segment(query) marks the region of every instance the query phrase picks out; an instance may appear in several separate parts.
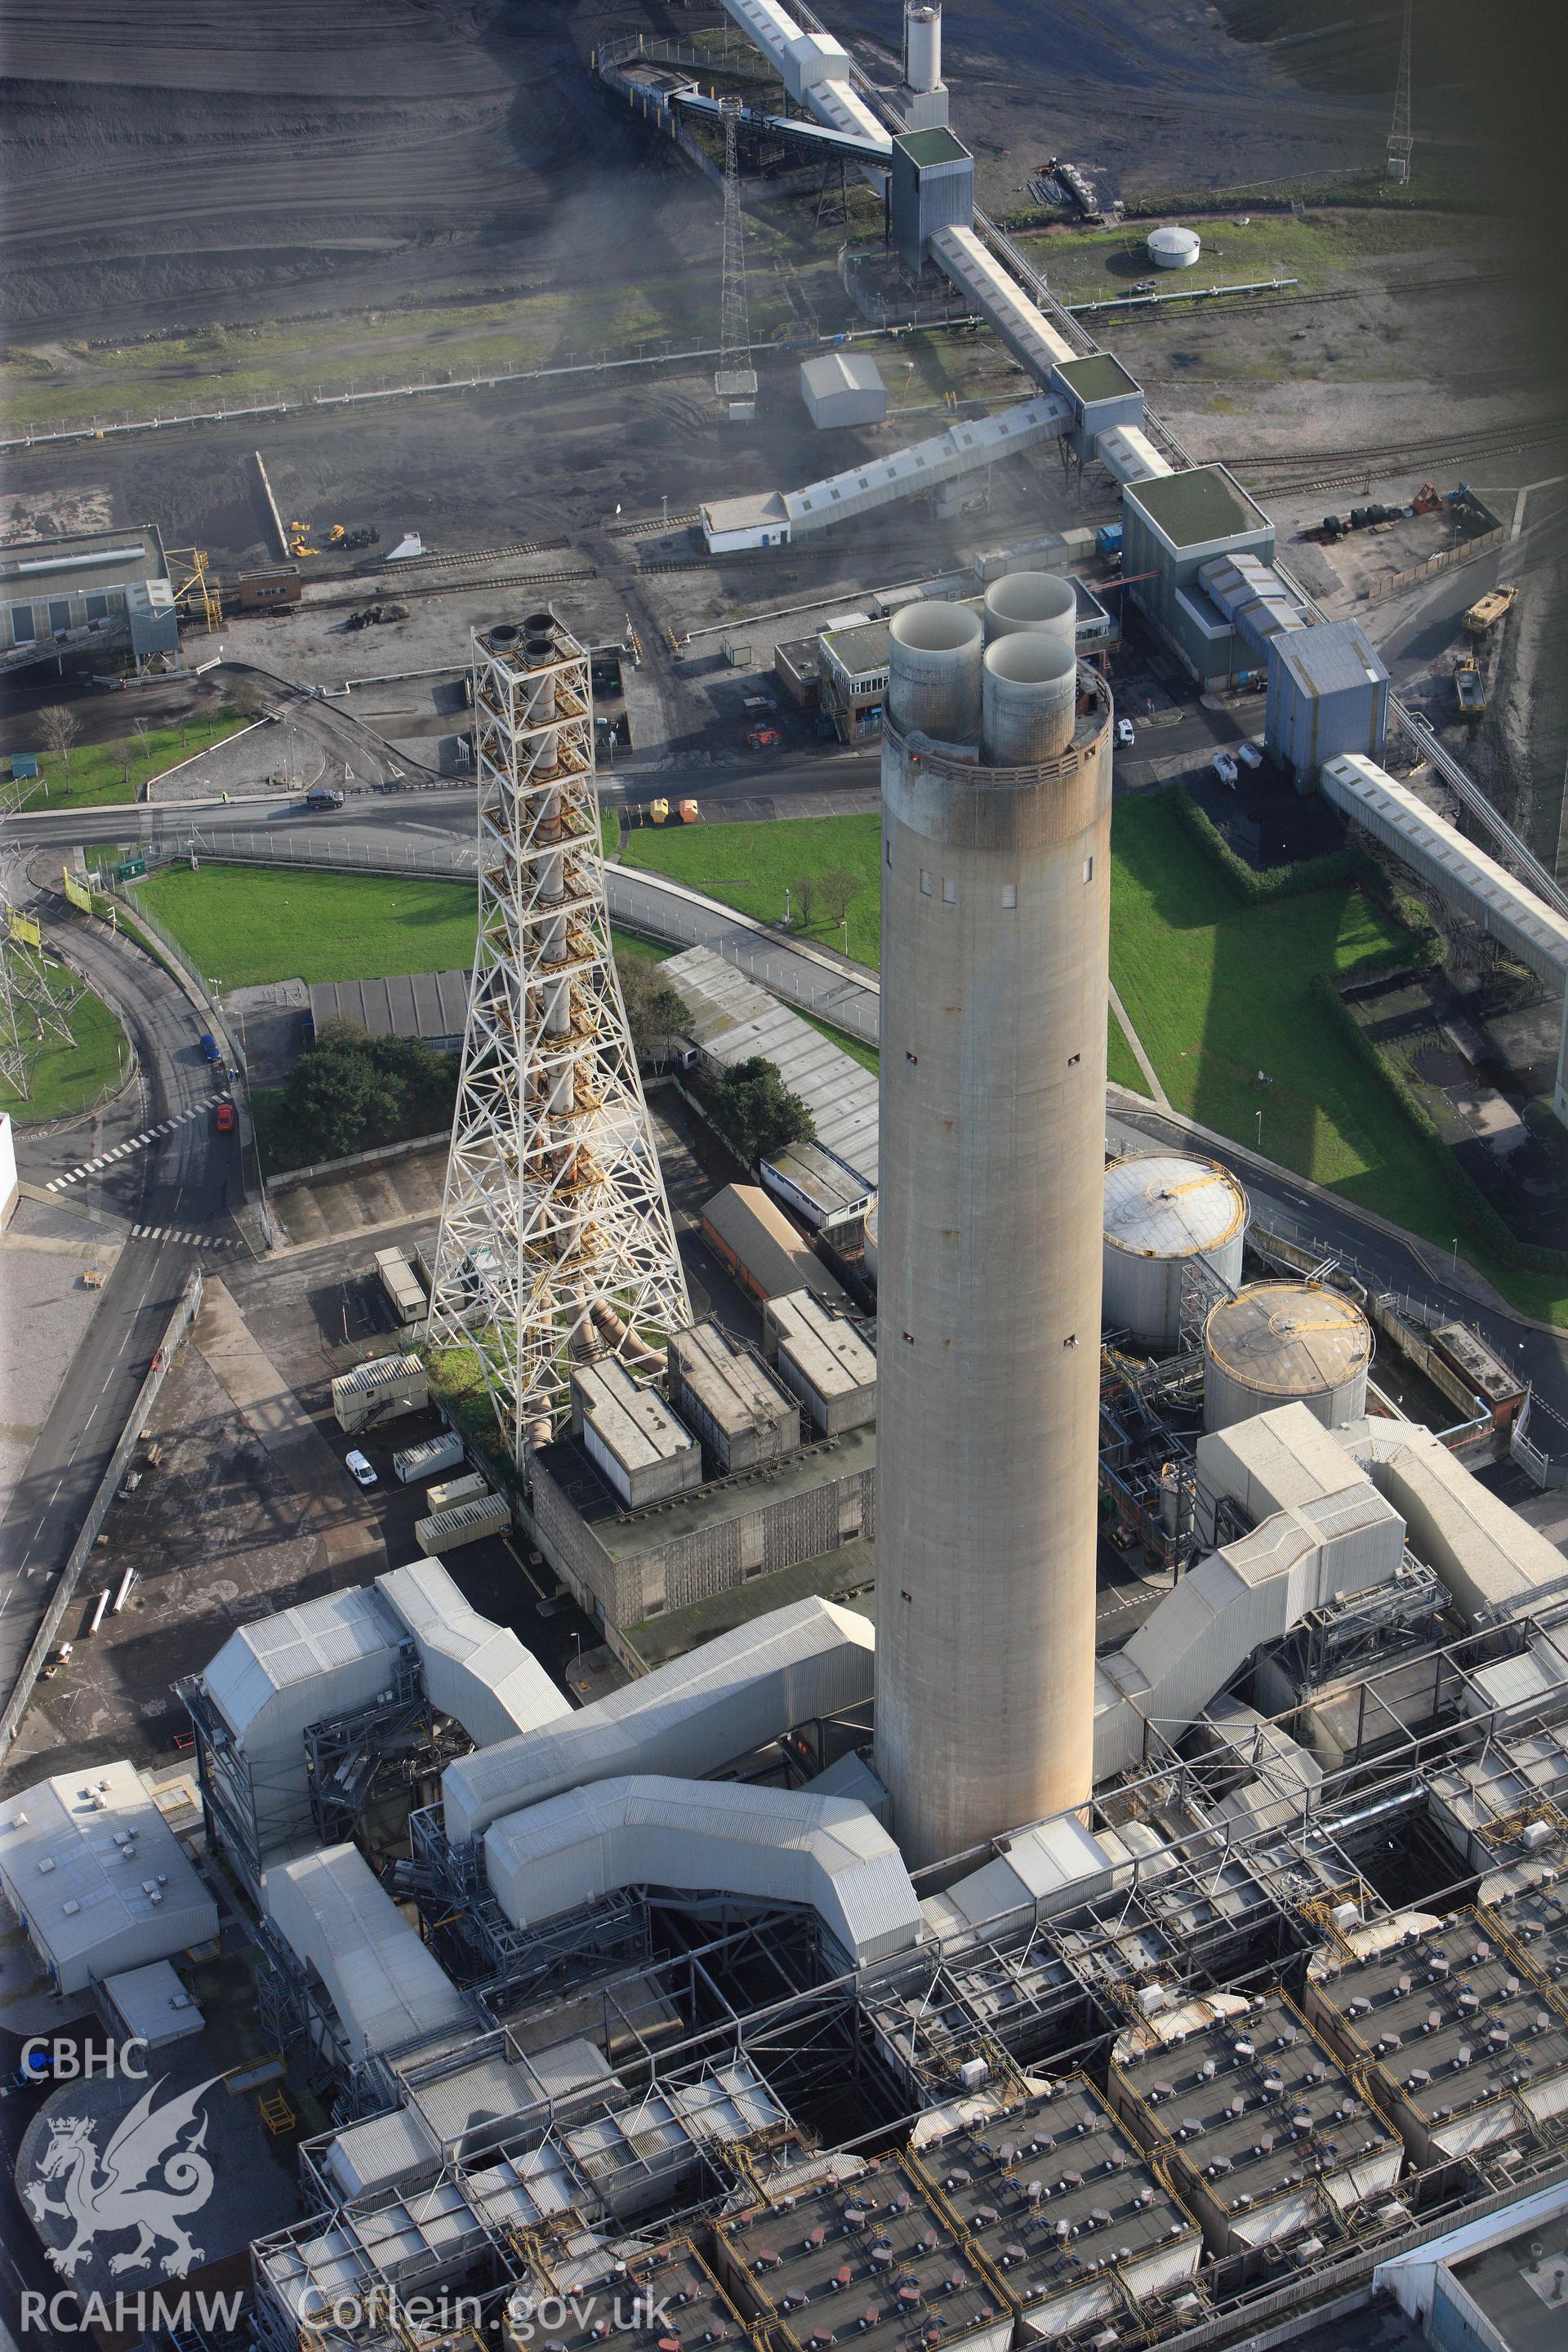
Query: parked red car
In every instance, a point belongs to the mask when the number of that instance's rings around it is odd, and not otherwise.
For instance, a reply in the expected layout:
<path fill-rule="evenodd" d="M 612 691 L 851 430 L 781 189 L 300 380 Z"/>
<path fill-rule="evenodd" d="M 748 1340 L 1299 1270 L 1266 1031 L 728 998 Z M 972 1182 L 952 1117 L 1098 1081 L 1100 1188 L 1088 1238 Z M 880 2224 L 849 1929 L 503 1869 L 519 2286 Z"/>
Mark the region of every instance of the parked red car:
<path fill-rule="evenodd" d="M 225 1101 L 216 1105 L 216 1131 L 221 1134 L 232 1133 L 236 1126 L 236 1110 L 232 1102 Z"/>

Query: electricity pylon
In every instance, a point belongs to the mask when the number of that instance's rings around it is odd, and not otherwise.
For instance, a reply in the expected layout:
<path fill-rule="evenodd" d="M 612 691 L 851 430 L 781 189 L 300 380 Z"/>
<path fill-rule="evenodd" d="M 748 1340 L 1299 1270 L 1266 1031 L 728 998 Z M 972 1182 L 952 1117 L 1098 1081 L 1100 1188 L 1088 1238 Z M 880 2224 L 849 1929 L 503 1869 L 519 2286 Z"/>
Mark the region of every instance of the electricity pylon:
<path fill-rule="evenodd" d="M 716 394 L 722 399 L 753 400 L 758 380 L 750 362 L 750 334 L 745 281 L 743 215 L 741 204 L 738 160 L 738 128 L 742 110 L 741 100 L 729 97 L 719 101 L 725 139 L 723 210 L 721 355 L 714 380 Z"/>
<path fill-rule="evenodd" d="M 1405 0 L 1401 51 L 1391 131 L 1388 138 L 1385 179 L 1402 185 L 1409 182 L 1413 145 L 1411 113 L 1411 63 L 1413 0 Z"/>
<path fill-rule="evenodd" d="M 566 1418 L 571 1362 L 616 1349 L 632 1364 L 648 1365 L 654 1340 L 690 1323 L 690 1307 L 611 948 L 595 765 L 589 663 L 585 650 L 545 613 L 474 635 L 472 678 L 479 796 L 479 927 L 427 1327 L 432 1345 L 475 1349 L 510 1456 L 519 1466 Z"/>

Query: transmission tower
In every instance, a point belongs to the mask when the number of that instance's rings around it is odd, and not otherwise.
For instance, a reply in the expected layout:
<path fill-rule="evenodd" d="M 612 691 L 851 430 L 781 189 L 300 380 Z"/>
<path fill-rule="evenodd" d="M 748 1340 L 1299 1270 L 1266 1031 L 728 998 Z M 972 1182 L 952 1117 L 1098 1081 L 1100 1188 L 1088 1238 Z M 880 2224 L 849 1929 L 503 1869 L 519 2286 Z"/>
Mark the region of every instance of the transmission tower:
<path fill-rule="evenodd" d="M 585 650 L 544 612 L 473 635 L 472 679 L 479 795 L 479 927 L 430 1307 L 431 1343 L 476 1349 L 510 1457 L 518 1464 L 557 1430 L 567 1412 L 570 1362 L 617 1348 L 633 1364 L 650 1360 L 649 1340 L 690 1322 L 686 1286 L 611 950 L 594 752 L 589 661 Z"/>
<path fill-rule="evenodd" d="M 39 1052 L 51 1037 L 69 1045 L 74 1042 L 68 1011 L 83 992 L 80 983 L 51 980 L 37 919 L 12 905 L 9 877 L 0 865 L 0 1078 L 23 1100 L 29 1098 L 31 1070 Z"/>
<path fill-rule="evenodd" d="M 742 110 L 741 100 L 729 97 L 719 101 L 725 139 L 721 354 L 714 383 L 718 397 L 742 404 L 754 400 L 758 380 L 750 362 L 750 336 L 745 282 L 743 218 L 741 203 L 738 159 L 738 128 Z"/>
<path fill-rule="evenodd" d="M 1411 115 L 1411 65 L 1413 0 L 1405 0 L 1401 50 L 1391 130 L 1387 142 L 1386 180 L 1399 184 L 1408 184 L 1413 147 Z"/>

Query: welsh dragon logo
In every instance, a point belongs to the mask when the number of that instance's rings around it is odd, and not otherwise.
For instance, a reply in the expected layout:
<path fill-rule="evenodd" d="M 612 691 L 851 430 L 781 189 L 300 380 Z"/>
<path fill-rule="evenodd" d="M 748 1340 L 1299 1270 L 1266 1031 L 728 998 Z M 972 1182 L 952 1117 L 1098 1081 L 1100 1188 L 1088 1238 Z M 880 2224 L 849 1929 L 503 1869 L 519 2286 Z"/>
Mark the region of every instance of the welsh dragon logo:
<path fill-rule="evenodd" d="M 203 2251 L 191 2241 L 183 2218 L 202 2209 L 212 2194 L 216 2176 L 205 2154 L 206 2118 L 196 2119 L 202 2099 L 221 2077 L 214 2077 L 154 2110 L 153 2102 L 161 2082 L 153 2084 L 117 2125 L 101 2156 L 97 2146 L 98 2121 L 79 2116 L 50 2116 L 48 2144 L 23 2193 L 36 2221 L 54 2215 L 75 2226 L 69 2243 L 47 2248 L 50 2262 L 68 2277 L 89 2258 L 96 2237 L 135 2231 L 136 2244 L 109 2260 L 114 2274 L 151 2266 L 162 2243 L 170 2246 L 157 2264 L 167 2275 L 183 2275 L 204 2261 Z M 45 2184 L 59 2182 L 61 2194 L 51 2197 Z M 194 2135 L 180 2144 L 194 2125 Z"/>

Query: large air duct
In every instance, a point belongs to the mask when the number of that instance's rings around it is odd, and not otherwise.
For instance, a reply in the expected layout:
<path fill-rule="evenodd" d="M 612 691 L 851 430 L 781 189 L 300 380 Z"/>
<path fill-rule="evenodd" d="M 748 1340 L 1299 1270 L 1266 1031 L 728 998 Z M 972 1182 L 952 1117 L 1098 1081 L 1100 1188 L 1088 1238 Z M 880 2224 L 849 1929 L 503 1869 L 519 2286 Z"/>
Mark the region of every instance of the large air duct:
<path fill-rule="evenodd" d="M 910 735 L 911 697 L 890 689 L 883 752 L 881 1188 L 879 1201 L 877 1769 L 892 1796 L 894 1834 L 913 1868 L 1087 1799 L 1091 1779 L 1097 1440 L 1110 800 L 1110 699 L 1049 637 L 1023 634 L 997 642 L 985 656 L 985 749 L 979 762 Z M 948 614 L 950 657 L 973 643 Z"/>
<path fill-rule="evenodd" d="M 1022 631 L 987 646 L 983 663 L 983 732 L 987 761 L 998 767 L 1029 766 L 1058 757 L 1071 743 L 1075 720 L 1077 664 L 1073 648 L 1056 637 Z"/>
<path fill-rule="evenodd" d="M 1043 633 L 1072 647 L 1076 645 L 1077 595 L 1071 581 L 1063 575 L 1035 572 L 1022 572 L 1005 575 L 992 583 L 985 592 L 984 607 L 985 644 L 1023 631 Z"/>
<path fill-rule="evenodd" d="M 919 732 L 944 743 L 972 742 L 978 737 L 981 715 L 981 665 L 984 641 L 979 615 L 965 607 L 922 602 L 897 613 L 889 626 L 889 718 L 903 734 Z"/>

